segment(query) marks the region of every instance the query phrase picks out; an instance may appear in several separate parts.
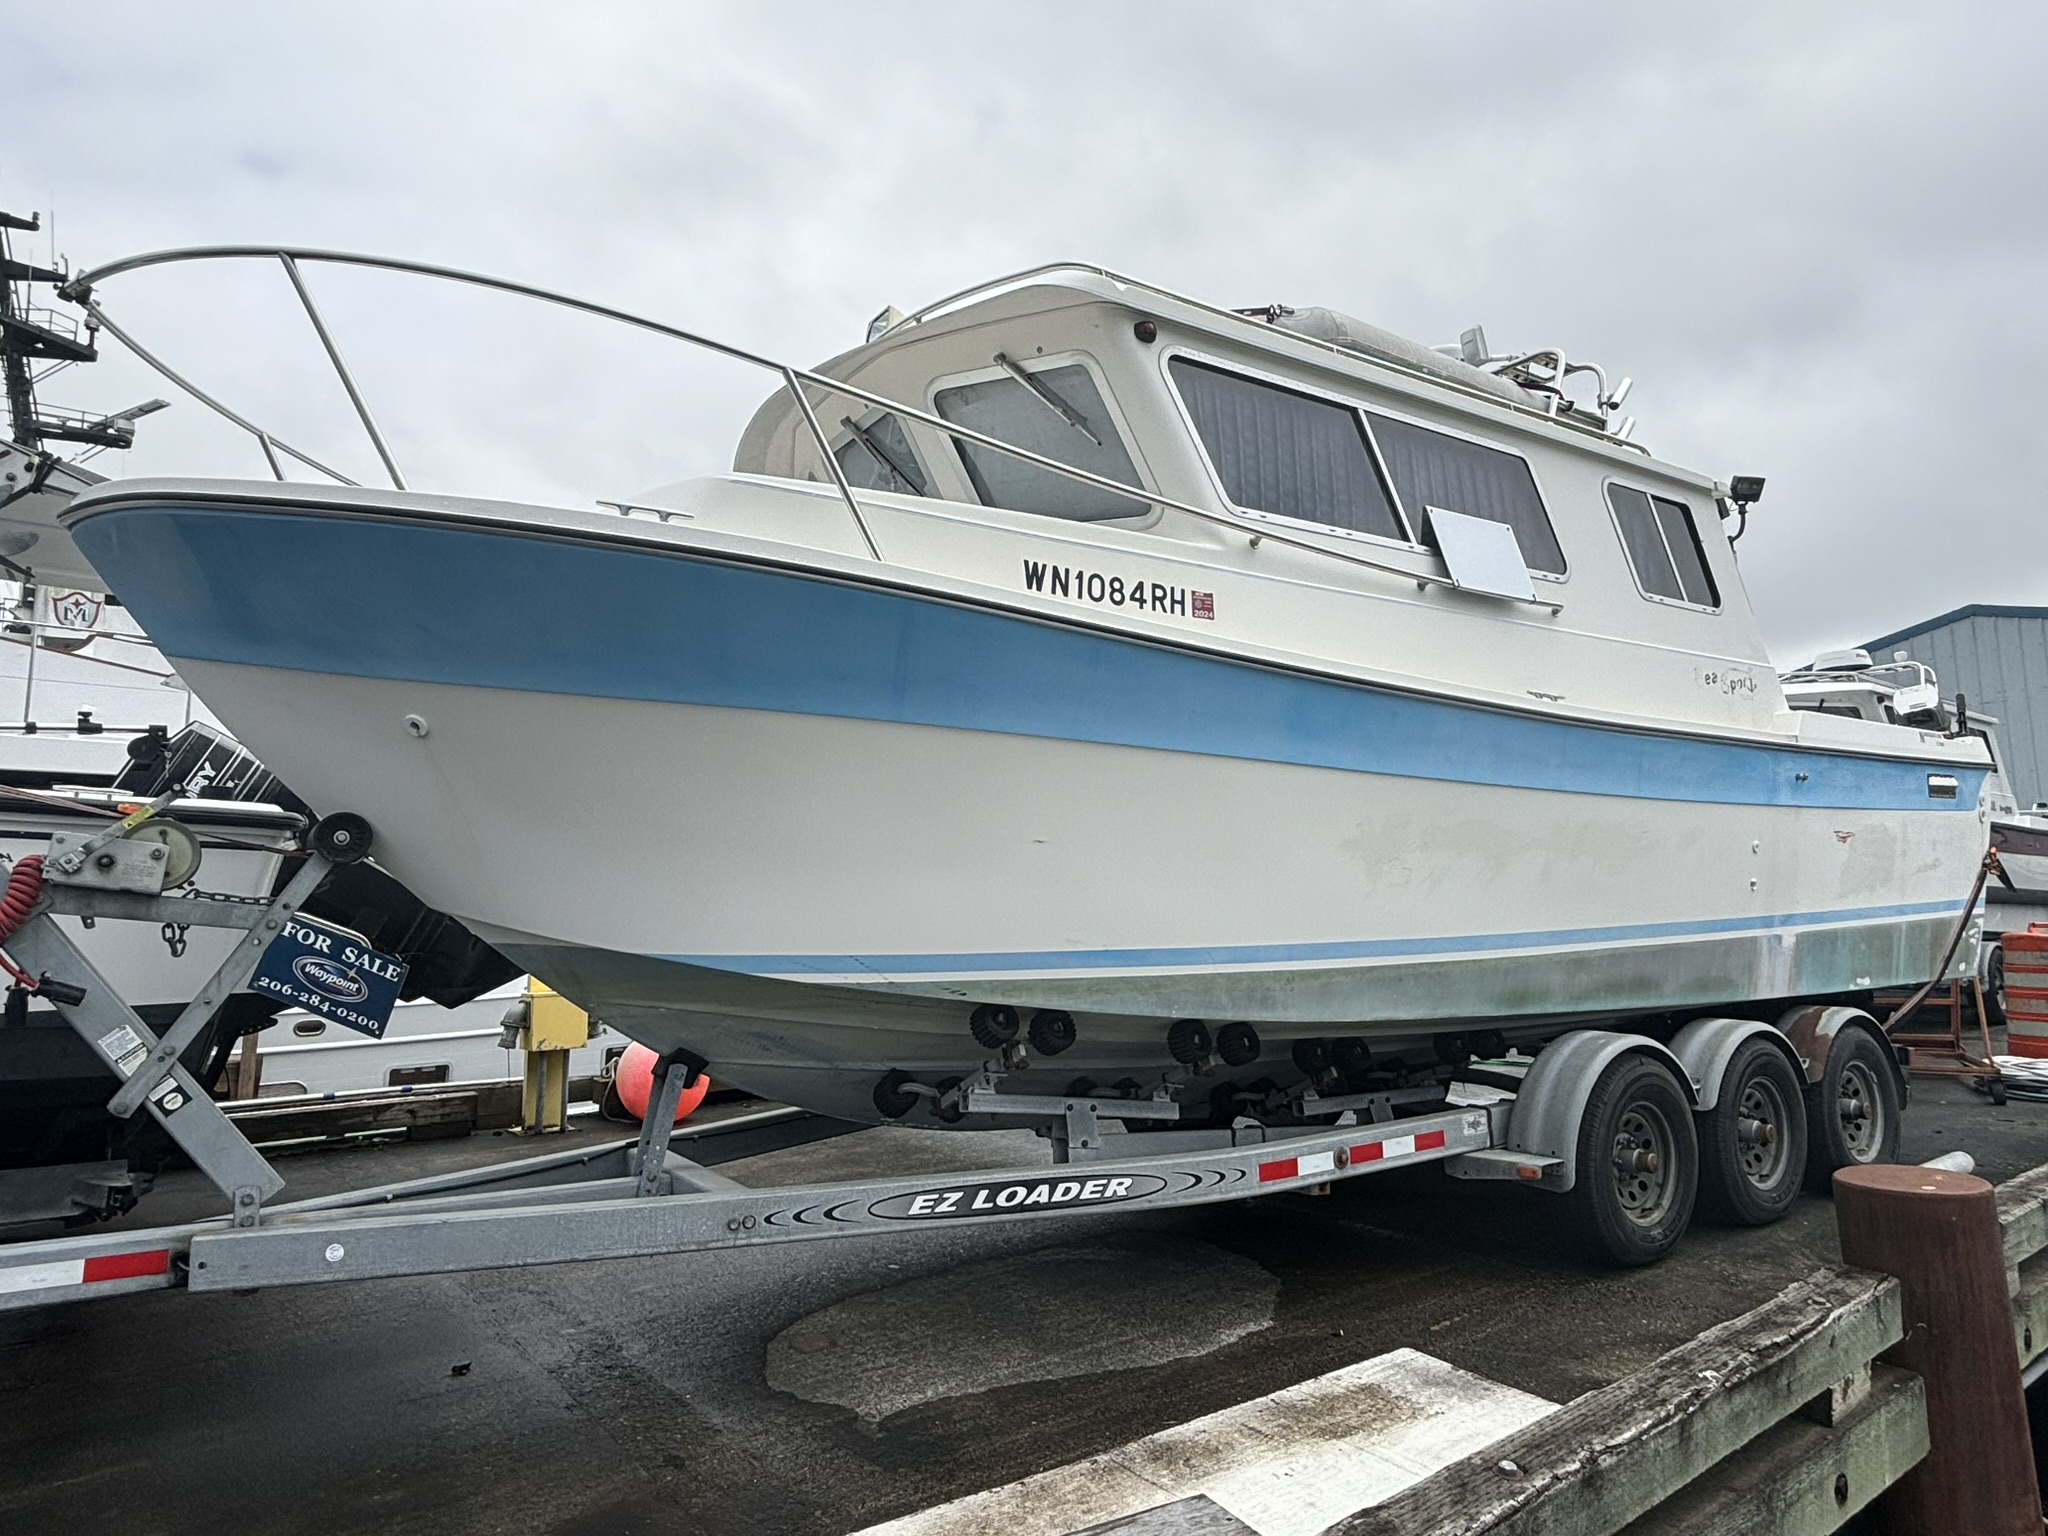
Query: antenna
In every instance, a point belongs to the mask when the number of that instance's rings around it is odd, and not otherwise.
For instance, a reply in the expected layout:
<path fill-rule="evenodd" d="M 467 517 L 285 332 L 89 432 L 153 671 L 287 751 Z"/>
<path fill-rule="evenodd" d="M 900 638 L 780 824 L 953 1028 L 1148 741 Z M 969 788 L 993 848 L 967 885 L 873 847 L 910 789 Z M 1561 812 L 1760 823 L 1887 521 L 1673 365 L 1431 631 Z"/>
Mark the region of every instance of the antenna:
<path fill-rule="evenodd" d="M 113 414 L 45 409 L 36 401 L 31 363 L 48 360 L 59 365 L 97 360 L 96 331 L 90 324 L 82 325 L 68 313 L 32 304 L 33 283 L 63 284 L 67 275 L 55 266 L 55 219 L 53 211 L 47 229 L 53 264 L 47 268 L 16 259 L 10 234 L 46 232 L 41 214 L 22 216 L 0 211 L 0 382 L 4 382 L 12 439 L 31 453 L 41 453 L 47 441 L 78 443 L 101 449 L 132 447 L 135 419 L 164 406 L 156 400 Z"/>

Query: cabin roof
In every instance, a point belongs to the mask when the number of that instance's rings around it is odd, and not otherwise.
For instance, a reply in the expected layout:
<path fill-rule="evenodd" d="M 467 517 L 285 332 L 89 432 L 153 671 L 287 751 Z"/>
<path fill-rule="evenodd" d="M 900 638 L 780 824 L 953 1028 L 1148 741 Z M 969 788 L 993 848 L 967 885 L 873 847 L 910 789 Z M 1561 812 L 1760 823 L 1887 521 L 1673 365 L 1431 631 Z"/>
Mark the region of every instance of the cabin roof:
<path fill-rule="evenodd" d="M 1505 378 L 1374 326 L 1328 310 L 1300 308 L 1286 312 L 1312 323 L 1333 316 L 1348 345 L 1268 319 L 1269 309 L 1243 314 L 1086 263 L 1053 263 L 1000 277 L 934 301 L 895 321 L 885 332 L 818 365 L 815 372 L 852 381 L 891 351 L 919 339 L 1003 320 L 1109 303 L 1177 327 L 1279 357 L 1368 379 L 1393 377 L 1406 387 L 1450 393 L 1467 408 L 1510 416 L 1518 427 L 1640 469 L 1647 466 L 1704 491 L 1716 486 L 1711 476 L 1662 460 L 1640 445 L 1546 410 L 1536 397 Z M 768 439 L 795 416 L 795 405 L 780 391 L 763 402 L 743 434 L 734 463 L 752 463 Z"/>

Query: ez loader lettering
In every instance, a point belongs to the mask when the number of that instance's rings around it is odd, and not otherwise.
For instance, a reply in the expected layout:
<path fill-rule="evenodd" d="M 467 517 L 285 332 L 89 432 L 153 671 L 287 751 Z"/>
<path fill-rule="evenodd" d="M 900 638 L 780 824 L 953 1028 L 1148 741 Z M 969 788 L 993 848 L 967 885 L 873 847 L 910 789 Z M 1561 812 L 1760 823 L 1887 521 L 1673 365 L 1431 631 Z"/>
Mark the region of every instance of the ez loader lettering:
<path fill-rule="evenodd" d="M 1126 580 L 1123 576 L 1047 564 L 1027 559 L 1023 563 L 1025 590 L 1107 606 L 1130 607 L 1163 614 L 1209 620 L 1215 619 L 1214 593 L 1140 580 Z"/>
<path fill-rule="evenodd" d="M 1041 1207 L 1049 1209 L 1123 1202 L 1157 1193 L 1166 1188 L 1167 1181 L 1153 1174 L 1109 1177 L 1007 1181 L 936 1189 L 884 1199 L 871 1208 L 874 1216 L 896 1219 L 943 1219 Z"/>

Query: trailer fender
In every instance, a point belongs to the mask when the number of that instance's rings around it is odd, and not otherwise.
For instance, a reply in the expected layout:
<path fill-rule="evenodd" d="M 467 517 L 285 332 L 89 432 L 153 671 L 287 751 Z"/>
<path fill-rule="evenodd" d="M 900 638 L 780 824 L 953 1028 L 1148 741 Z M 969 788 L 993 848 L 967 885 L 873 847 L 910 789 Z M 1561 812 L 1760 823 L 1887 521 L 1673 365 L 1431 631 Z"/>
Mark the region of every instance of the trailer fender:
<path fill-rule="evenodd" d="M 1782 1031 L 1755 1019 L 1709 1018 L 1688 1022 L 1673 1038 L 1669 1047 L 1690 1078 L 1698 1111 L 1714 1109 L 1727 1068 L 1736 1051 L 1751 1038 L 1766 1037 L 1803 1076 L 1807 1070 L 1804 1060 Z"/>
<path fill-rule="evenodd" d="M 1797 1057 L 1808 1085 L 1819 1082 L 1824 1071 L 1832 1041 L 1845 1028 L 1861 1029 L 1872 1036 L 1883 1049 L 1887 1060 L 1891 1060 L 1903 1095 L 1908 1085 L 1903 1069 L 1899 1066 L 1895 1049 L 1877 1021 L 1865 1010 L 1844 1006 L 1807 1005 L 1789 1010 L 1778 1021 L 1777 1028 L 1789 1042 Z"/>
<path fill-rule="evenodd" d="M 1632 1051 L 1650 1055 L 1666 1064 L 1690 1097 L 1694 1094 L 1693 1082 L 1683 1063 L 1668 1048 L 1645 1036 L 1584 1029 L 1558 1038 L 1539 1051 L 1512 1106 L 1505 1148 L 1546 1160 L 1535 1186 L 1554 1192 L 1568 1192 L 1576 1183 L 1576 1146 L 1585 1106 L 1603 1071 L 1618 1057 Z"/>

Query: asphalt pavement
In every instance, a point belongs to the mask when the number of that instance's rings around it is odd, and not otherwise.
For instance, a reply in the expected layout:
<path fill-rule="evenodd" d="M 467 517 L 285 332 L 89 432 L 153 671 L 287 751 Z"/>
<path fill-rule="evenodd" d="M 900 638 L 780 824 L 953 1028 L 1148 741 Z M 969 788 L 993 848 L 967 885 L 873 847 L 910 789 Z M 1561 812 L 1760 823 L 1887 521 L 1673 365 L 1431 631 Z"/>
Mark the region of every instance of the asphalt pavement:
<path fill-rule="evenodd" d="M 1290 1194 L 1197 1211 L 932 1230 L 742 1251 L 217 1295 L 161 1292 L 0 1316 L 0 1530 L 79 1533 L 604 1533 L 838 1533 L 1049 1468 L 1404 1345 L 1556 1402 L 1609 1382 L 1838 1256 L 1830 1203 L 1803 1197 L 1786 1220 L 1763 1230 L 1696 1226 L 1675 1256 L 1645 1271 L 1594 1269 L 1574 1247 L 1561 1201 L 1517 1187 L 1460 1183 L 1427 1166 L 1350 1180 L 1322 1198 Z M 1035 1137 L 877 1129 L 722 1167 L 748 1183 L 832 1179 L 1043 1160 Z M 2048 1104 L 1993 1104 L 1954 1080 L 1918 1079 L 1906 1121 L 1905 1159 L 1964 1149 L 1994 1181 L 2048 1161 Z M 503 1135 L 310 1154 L 281 1161 L 290 1199 L 530 1153 L 534 1145 Z M 127 1222 L 156 1225 L 204 1214 L 211 1194 L 189 1173 L 171 1175 Z"/>

